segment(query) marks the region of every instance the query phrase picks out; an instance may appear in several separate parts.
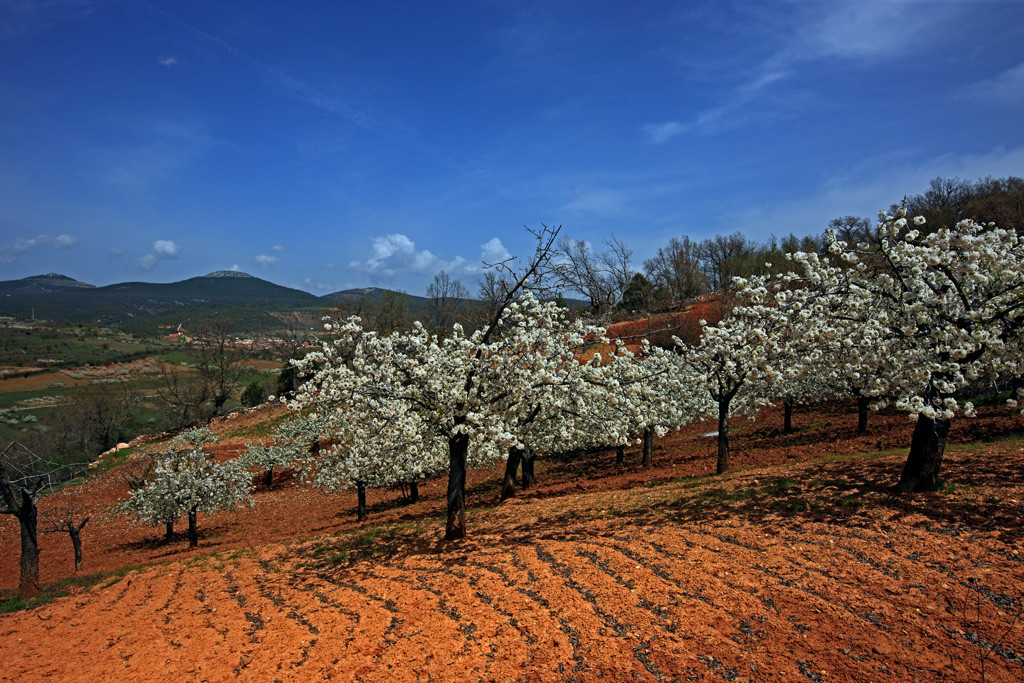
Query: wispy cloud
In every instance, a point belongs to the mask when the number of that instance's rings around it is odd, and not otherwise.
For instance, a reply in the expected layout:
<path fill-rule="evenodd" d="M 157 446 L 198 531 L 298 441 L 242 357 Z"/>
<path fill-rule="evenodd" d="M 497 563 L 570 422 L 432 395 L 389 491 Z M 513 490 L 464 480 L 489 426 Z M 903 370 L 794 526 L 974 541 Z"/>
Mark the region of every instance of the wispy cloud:
<path fill-rule="evenodd" d="M 281 245 L 273 245 L 271 248 L 272 251 L 277 252 L 282 252 L 286 251 L 286 247 L 285 247 Z"/>
<path fill-rule="evenodd" d="M 979 82 L 968 88 L 964 94 L 964 98 L 982 102 L 994 102 L 1013 105 L 1024 104 L 1024 62 L 1017 66 L 1002 72 L 996 77 Z"/>
<path fill-rule="evenodd" d="M 748 207 L 721 217 L 722 229 L 726 230 L 731 225 L 743 225 L 747 235 L 756 239 L 764 239 L 773 234 L 777 236 L 795 232 L 799 235 L 822 232 L 832 218 L 844 215 L 855 215 L 874 220 L 879 210 L 887 209 L 906 195 L 924 192 L 934 177 L 957 178 L 973 181 L 987 176 L 1002 177 L 1019 174 L 1024 165 L 1024 145 L 1013 149 L 997 148 L 982 154 L 951 154 L 921 159 L 907 152 L 890 154 L 883 159 L 869 160 L 837 176 L 805 197 L 769 204 Z"/>
<path fill-rule="evenodd" d="M 179 61 L 176 56 L 170 55 L 172 56 L 168 56 L 157 58 L 160 64 L 165 66 L 169 66 L 178 65 Z"/>
<path fill-rule="evenodd" d="M 766 99 L 809 64 L 831 59 L 864 63 L 893 58 L 919 47 L 924 36 L 934 35 L 934 27 L 963 9 L 951 3 L 937 6 L 908 2 L 868 2 L 800 5 L 781 25 L 772 25 L 766 41 L 774 35 L 785 35 L 786 39 L 782 47 L 747 65 L 730 64 L 729 75 L 736 73 L 749 74 L 720 96 L 720 101 L 666 131 L 670 136 L 659 140 L 653 136 L 659 129 L 645 125 L 644 130 L 653 141 L 662 143 L 685 132 L 713 134 L 745 124 L 756 117 L 768 115 L 756 105 L 765 105 L 770 112 L 784 111 L 786 98 L 780 97 L 773 101 Z"/>
<path fill-rule="evenodd" d="M 91 0 L 58 0 L 38 1 L 28 0 L 26 1 L 10 1 L 0 2 L 0 38 L 10 39 L 42 32 L 61 22 L 80 19 L 92 13 L 96 3 Z"/>
<path fill-rule="evenodd" d="M 307 289 L 307 291 L 311 291 L 323 293 L 328 293 L 338 291 L 344 288 L 339 288 L 336 284 L 330 281 L 320 281 L 307 277 L 303 279 L 303 284 Z M 355 284 L 350 286 L 345 288 L 355 288 Z"/>
<path fill-rule="evenodd" d="M 77 238 L 68 234 L 62 234 L 55 236 L 40 234 L 30 238 L 17 237 L 13 242 L 0 246 L 0 265 L 7 265 L 14 262 L 21 255 L 43 246 L 50 246 L 59 250 L 71 249 L 79 242 Z"/>
<path fill-rule="evenodd" d="M 157 14 L 175 24 L 190 34 L 204 41 L 215 45 L 250 66 L 267 83 L 286 96 L 317 108 L 328 113 L 339 116 L 362 128 L 376 132 L 390 134 L 399 129 L 404 129 L 403 125 L 396 121 L 384 122 L 381 114 L 363 106 L 354 106 L 349 100 L 330 95 L 322 89 L 289 74 L 277 67 L 267 64 L 212 33 L 199 28 L 180 19 L 161 8 L 143 0 L 144 4 Z"/>
<path fill-rule="evenodd" d="M 207 131 L 205 124 L 195 119 L 185 118 L 177 120 L 165 118 L 129 122 L 124 137 L 128 141 L 124 147 L 91 150 L 88 166 L 90 175 L 97 162 L 100 166 L 99 175 L 109 184 L 130 187 L 145 187 L 162 180 L 191 164 L 215 144 Z"/>
<path fill-rule="evenodd" d="M 626 201 L 626 192 L 606 187 L 594 188 L 582 187 L 574 189 L 571 193 L 571 198 L 560 207 L 560 211 L 606 214 L 614 214 L 622 212 Z"/>
<path fill-rule="evenodd" d="M 880 2 L 876 1 L 809 6 L 806 11 L 797 16 L 796 37 L 777 58 L 790 63 L 827 57 L 837 57 L 847 59 L 872 59 L 888 57 L 905 52 L 922 33 L 928 33 L 933 24 L 944 19 L 948 12 L 942 8 L 930 6 L 926 8 L 906 2 Z"/>
<path fill-rule="evenodd" d="M 139 259 L 137 263 L 142 270 L 148 271 L 152 270 L 163 261 L 175 258 L 180 254 L 181 248 L 172 240 L 165 240 L 161 239 L 154 242 L 149 253 Z"/>
<path fill-rule="evenodd" d="M 655 124 L 648 123 L 643 126 L 644 132 L 654 144 L 663 144 L 675 137 L 685 132 L 685 127 L 677 121 L 670 121 L 665 123 Z"/>
<path fill-rule="evenodd" d="M 254 259 L 255 264 L 265 267 L 269 267 L 274 265 L 280 262 L 280 258 L 275 256 L 259 254 Z"/>

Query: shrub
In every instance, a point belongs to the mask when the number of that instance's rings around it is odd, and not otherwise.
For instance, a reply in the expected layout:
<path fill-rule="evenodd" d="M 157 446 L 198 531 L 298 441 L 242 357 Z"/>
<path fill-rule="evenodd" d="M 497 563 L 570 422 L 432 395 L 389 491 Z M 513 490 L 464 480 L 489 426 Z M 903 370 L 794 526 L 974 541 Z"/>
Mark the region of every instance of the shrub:
<path fill-rule="evenodd" d="M 252 407 L 263 403 L 266 399 L 266 393 L 262 382 L 258 380 L 253 380 L 246 388 L 243 392 L 240 400 L 243 406 L 248 407 Z"/>

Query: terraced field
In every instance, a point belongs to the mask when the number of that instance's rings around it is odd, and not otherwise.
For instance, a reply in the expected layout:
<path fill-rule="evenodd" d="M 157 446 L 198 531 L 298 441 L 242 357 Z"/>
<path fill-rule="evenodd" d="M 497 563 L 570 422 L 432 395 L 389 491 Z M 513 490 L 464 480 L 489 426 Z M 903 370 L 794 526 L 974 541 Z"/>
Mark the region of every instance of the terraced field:
<path fill-rule="evenodd" d="M 361 527 L 343 519 L 327 533 L 230 541 L 212 552 L 191 554 L 136 543 L 118 546 L 120 554 L 150 552 L 152 564 L 111 577 L 49 604 L 0 617 L 0 680 L 290 680 L 443 681 L 465 680 L 1012 681 L 1024 679 L 1024 535 L 1024 445 L 1014 437 L 950 447 L 946 469 L 951 485 L 941 493 L 894 499 L 884 490 L 900 467 L 900 456 L 841 459 L 759 467 L 722 478 L 677 479 L 652 476 L 645 485 L 622 486 L 622 472 L 599 489 L 582 490 L 551 466 L 547 487 L 502 505 L 488 504 L 472 509 L 470 538 L 453 545 L 440 540 L 439 499 L 400 509 L 378 504 L 376 518 Z M 208 549 L 229 533 L 227 524 L 204 537 Z M 310 518 L 335 519 L 337 511 L 310 511 Z M 486 490 L 486 477 L 478 473 L 477 490 Z"/>

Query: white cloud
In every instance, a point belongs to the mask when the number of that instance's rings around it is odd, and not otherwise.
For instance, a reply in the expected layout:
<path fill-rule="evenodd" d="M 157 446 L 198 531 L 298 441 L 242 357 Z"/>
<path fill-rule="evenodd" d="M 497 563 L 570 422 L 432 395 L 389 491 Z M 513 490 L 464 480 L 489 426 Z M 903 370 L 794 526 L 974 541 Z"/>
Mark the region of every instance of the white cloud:
<path fill-rule="evenodd" d="M 233 264 L 228 270 L 234 272 L 242 272 L 242 271 L 241 267 L 237 264 Z"/>
<path fill-rule="evenodd" d="M 506 260 L 512 257 L 501 241 L 497 236 L 490 240 L 481 246 L 481 262 L 489 264 L 495 264 Z"/>
<path fill-rule="evenodd" d="M 276 252 L 280 252 L 287 251 L 285 247 L 281 245 L 273 245 L 271 248 L 272 251 Z"/>
<path fill-rule="evenodd" d="M 53 246 L 58 249 L 68 249 L 74 246 L 79 241 L 76 237 L 66 234 L 62 234 L 53 239 Z"/>
<path fill-rule="evenodd" d="M 172 55 L 170 56 L 162 57 L 158 60 L 161 65 L 168 66 L 177 65 L 179 62 L 176 56 Z"/>
<path fill-rule="evenodd" d="M 156 267 L 161 261 L 177 257 L 181 250 L 179 246 L 172 240 L 156 240 L 152 245 L 150 253 L 144 256 L 138 260 L 138 266 L 144 270 L 149 271 Z"/>
<path fill-rule="evenodd" d="M 280 258 L 274 256 L 264 255 L 262 254 L 255 257 L 254 262 L 258 265 L 266 267 L 272 266 L 280 261 Z"/>
<path fill-rule="evenodd" d="M 993 102 L 1005 104 L 1024 104 L 1024 62 L 1003 72 L 996 77 L 979 82 L 968 88 L 965 94 L 965 99 L 979 100 L 983 103 L 988 102 Z"/>
<path fill-rule="evenodd" d="M 403 234 L 390 234 L 383 237 L 372 237 L 371 253 L 365 261 L 352 261 L 349 265 L 350 269 L 367 273 L 378 277 L 383 280 L 391 280 L 398 272 L 419 269 L 420 274 L 427 272 L 422 270 L 424 263 L 436 258 L 428 251 L 417 252 L 414 242 L 407 236 Z"/>
<path fill-rule="evenodd" d="M 124 250 L 118 247 L 112 247 L 108 253 L 113 256 L 120 256 L 124 254 Z"/>
<path fill-rule="evenodd" d="M 160 258 L 172 258 L 177 256 L 180 252 L 180 247 L 172 240 L 156 240 L 152 246 L 152 253 Z"/>
<path fill-rule="evenodd" d="M 483 263 L 496 263 L 512 256 L 496 236 L 481 246 L 480 260 L 474 261 L 458 255 L 449 260 L 441 258 L 430 251 L 417 249 L 414 241 L 404 234 L 390 234 L 385 236 L 372 238 L 371 252 L 364 261 L 351 261 L 348 266 L 349 270 L 370 274 L 376 282 L 388 282 L 402 275 L 433 275 L 442 270 L 455 277 L 462 275 L 474 275 L 483 272 Z"/>
<path fill-rule="evenodd" d="M 15 238 L 13 242 L 0 246 L 0 265 L 6 265 L 11 263 L 21 255 L 25 253 L 47 245 L 63 250 L 73 247 L 79 241 L 75 236 L 64 234 L 54 237 L 44 234 L 40 234 L 30 238 L 20 237 Z"/>
<path fill-rule="evenodd" d="M 644 131 L 654 144 L 663 144 L 667 142 L 671 139 L 683 133 L 685 129 L 683 125 L 676 121 L 671 121 L 659 124 L 645 124 L 643 127 Z"/>

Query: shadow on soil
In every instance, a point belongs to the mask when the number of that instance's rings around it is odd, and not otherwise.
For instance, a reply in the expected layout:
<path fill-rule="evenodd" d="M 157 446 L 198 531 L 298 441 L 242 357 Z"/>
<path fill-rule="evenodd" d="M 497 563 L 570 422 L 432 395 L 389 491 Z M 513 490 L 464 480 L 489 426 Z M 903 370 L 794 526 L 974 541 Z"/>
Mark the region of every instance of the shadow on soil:
<path fill-rule="evenodd" d="M 1018 458 L 999 459 L 984 452 L 994 444 L 985 441 L 949 447 L 944 467 L 945 483 L 938 492 L 900 496 L 890 493 L 902 465 L 901 452 L 871 452 L 795 465 L 781 477 L 768 473 L 739 472 L 721 477 L 653 477 L 642 486 L 619 490 L 616 504 L 610 508 L 591 501 L 575 508 L 511 520 L 478 514 L 500 506 L 496 499 L 473 503 L 471 537 L 450 544 L 441 537 L 445 518 L 436 514 L 409 515 L 398 523 L 355 530 L 304 551 L 304 568 L 321 574 L 347 570 L 365 560 L 395 564 L 415 555 L 452 553 L 444 562 L 456 565 L 473 551 L 499 543 L 506 547 L 533 543 L 539 540 L 573 541 L 615 535 L 621 528 L 670 523 L 687 524 L 740 518 L 754 523 L 785 522 L 793 524 L 822 523 L 843 526 L 874 524 L 881 518 L 897 521 L 914 515 L 912 525 L 949 536 L 979 533 L 991 534 L 1008 545 L 1024 540 L 1020 519 L 1024 516 L 1024 502 L 998 494 L 1001 487 L 1024 487 L 1024 471 Z M 574 492 L 560 483 L 530 492 L 516 502 L 527 506 L 529 500 L 563 497 Z M 589 455 L 606 461 L 574 470 L 576 475 L 605 471 L 611 453 Z M 995 442 L 1001 450 L 1024 450 L 1019 432 L 1010 431 L 1011 438 Z M 645 497 L 649 493 L 659 493 L 661 500 L 652 502 Z M 555 468 L 563 465 L 554 458 Z"/>

